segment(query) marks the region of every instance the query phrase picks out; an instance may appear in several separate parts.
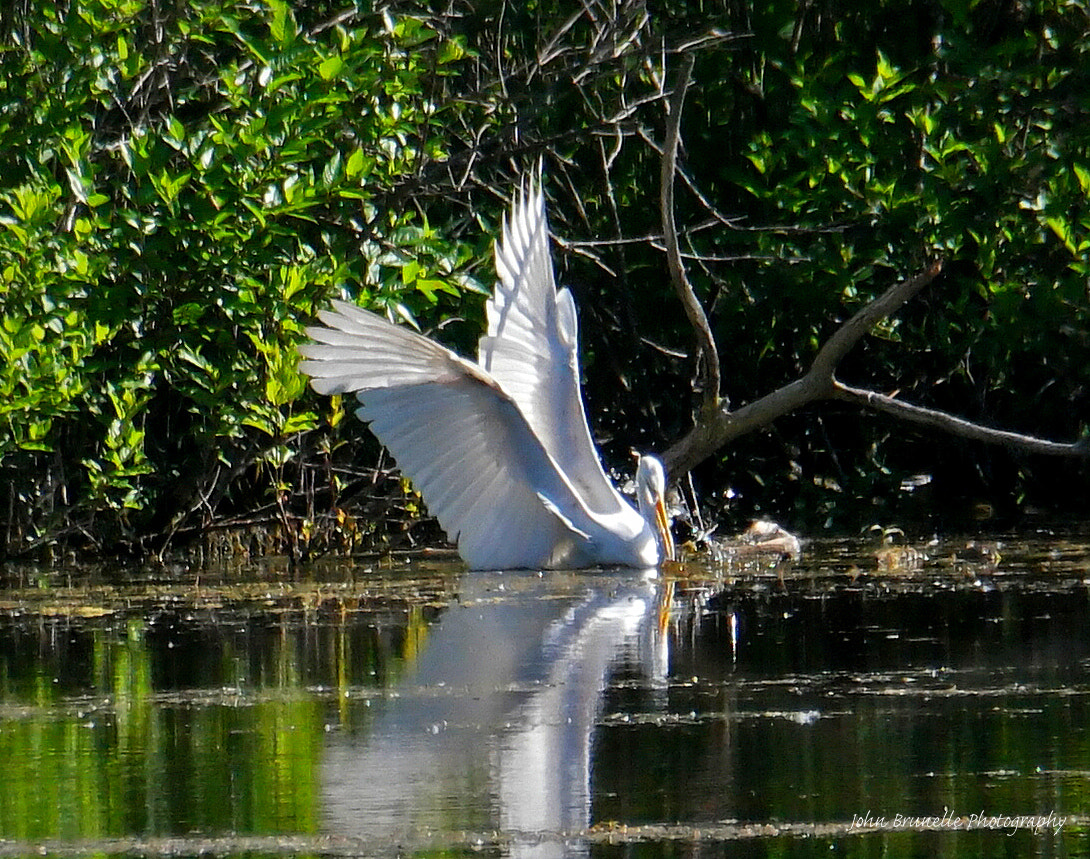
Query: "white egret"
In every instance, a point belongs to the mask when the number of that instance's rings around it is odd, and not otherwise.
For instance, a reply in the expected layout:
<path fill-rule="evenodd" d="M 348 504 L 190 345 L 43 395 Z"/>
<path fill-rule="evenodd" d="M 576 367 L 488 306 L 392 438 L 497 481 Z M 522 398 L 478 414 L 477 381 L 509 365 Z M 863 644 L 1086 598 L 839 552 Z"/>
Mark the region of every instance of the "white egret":
<path fill-rule="evenodd" d="M 615 488 L 603 470 L 587 424 L 579 382 L 576 309 L 569 290 L 555 288 L 540 178 L 533 178 L 516 196 L 494 252 L 499 281 L 486 307 L 487 331 L 478 341 L 478 363 L 472 363 L 422 335 L 343 301 L 318 316 L 326 326 L 306 330 L 314 342 L 303 347 L 300 367 L 320 394 L 355 393 L 362 405 L 356 413 L 390 451 L 472 569 L 573 568 L 600 565 L 651 567 L 674 553 L 664 501 L 665 481 L 663 465 L 653 456 L 640 456 L 636 477 L 639 512 Z"/>

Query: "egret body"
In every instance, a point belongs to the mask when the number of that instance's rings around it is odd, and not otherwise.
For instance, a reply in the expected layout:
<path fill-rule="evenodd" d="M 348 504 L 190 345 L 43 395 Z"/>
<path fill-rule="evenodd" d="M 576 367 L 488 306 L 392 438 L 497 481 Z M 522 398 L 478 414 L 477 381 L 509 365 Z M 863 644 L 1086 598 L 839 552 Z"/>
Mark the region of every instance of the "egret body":
<path fill-rule="evenodd" d="M 318 315 L 324 326 L 307 329 L 314 342 L 303 347 L 300 367 L 320 394 L 355 393 L 361 405 L 356 411 L 395 458 L 472 569 L 573 568 L 602 565 L 652 567 L 675 552 L 664 502 L 666 483 L 662 464 L 652 456 L 640 456 L 636 478 L 639 511 L 612 485 L 601 464 L 589 430 L 580 389 L 576 308 L 568 289 L 556 289 L 550 255 L 543 193 L 536 178 L 518 193 L 494 251 L 499 280 L 486 308 L 487 332 L 479 339 L 477 363 L 469 362 L 431 339 L 343 301 Z"/>

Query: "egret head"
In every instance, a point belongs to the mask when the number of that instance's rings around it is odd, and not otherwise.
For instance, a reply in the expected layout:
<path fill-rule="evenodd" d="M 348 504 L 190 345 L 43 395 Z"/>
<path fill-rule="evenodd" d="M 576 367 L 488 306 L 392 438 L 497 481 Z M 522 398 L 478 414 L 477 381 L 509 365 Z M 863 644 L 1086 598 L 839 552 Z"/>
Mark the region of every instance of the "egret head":
<path fill-rule="evenodd" d="M 670 528 L 670 523 L 665 502 L 666 487 L 665 470 L 660 460 L 650 455 L 636 455 L 638 459 L 636 478 L 636 490 L 639 510 L 654 532 L 660 548 L 662 559 L 673 560 L 675 557 L 675 547 Z"/>

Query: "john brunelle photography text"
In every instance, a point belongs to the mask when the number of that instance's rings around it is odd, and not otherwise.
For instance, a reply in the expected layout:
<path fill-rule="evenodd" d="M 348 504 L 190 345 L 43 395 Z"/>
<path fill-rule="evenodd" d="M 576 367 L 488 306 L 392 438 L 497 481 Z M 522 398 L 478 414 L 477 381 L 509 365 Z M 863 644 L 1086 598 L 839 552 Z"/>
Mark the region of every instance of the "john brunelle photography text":
<path fill-rule="evenodd" d="M 899 814 L 875 817 L 869 810 L 862 815 L 854 815 L 849 831 L 864 829 L 889 830 L 964 830 L 981 829 L 1008 830 L 1011 835 L 1020 830 L 1031 830 L 1035 835 L 1050 830 L 1056 835 L 1060 834 L 1067 821 L 1067 817 L 1057 815 L 1051 811 L 1046 815 L 1014 815 L 975 813 L 964 815 L 955 815 L 951 809 L 945 807 L 941 816 L 916 816 Z"/>

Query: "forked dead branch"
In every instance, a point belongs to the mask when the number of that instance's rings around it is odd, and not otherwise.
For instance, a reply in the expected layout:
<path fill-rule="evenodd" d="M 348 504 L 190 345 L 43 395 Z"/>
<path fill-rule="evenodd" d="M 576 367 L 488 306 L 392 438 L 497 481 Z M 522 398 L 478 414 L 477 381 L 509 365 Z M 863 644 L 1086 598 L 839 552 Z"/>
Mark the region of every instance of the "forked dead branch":
<path fill-rule="evenodd" d="M 716 344 L 707 316 L 686 273 L 675 221 L 674 185 L 681 132 L 682 109 L 693 71 L 693 55 L 687 52 L 682 59 L 672 95 L 667 101 L 667 124 L 662 156 L 660 199 L 663 238 L 671 280 L 696 336 L 695 360 L 701 369 L 701 405 L 691 429 L 663 453 L 663 460 L 673 480 L 677 480 L 735 438 L 765 427 L 781 416 L 819 400 L 839 400 L 963 438 L 1003 446 L 1026 453 L 1090 458 L 1090 436 L 1069 444 L 986 426 L 946 412 L 909 403 L 888 394 L 844 384 L 835 375 L 842 360 L 877 323 L 893 314 L 942 274 L 943 260 L 935 260 L 924 271 L 898 283 L 868 303 L 834 331 L 819 350 L 805 375 L 746 405 L 733 410 L 721 391 L 720 366 Z"/>

